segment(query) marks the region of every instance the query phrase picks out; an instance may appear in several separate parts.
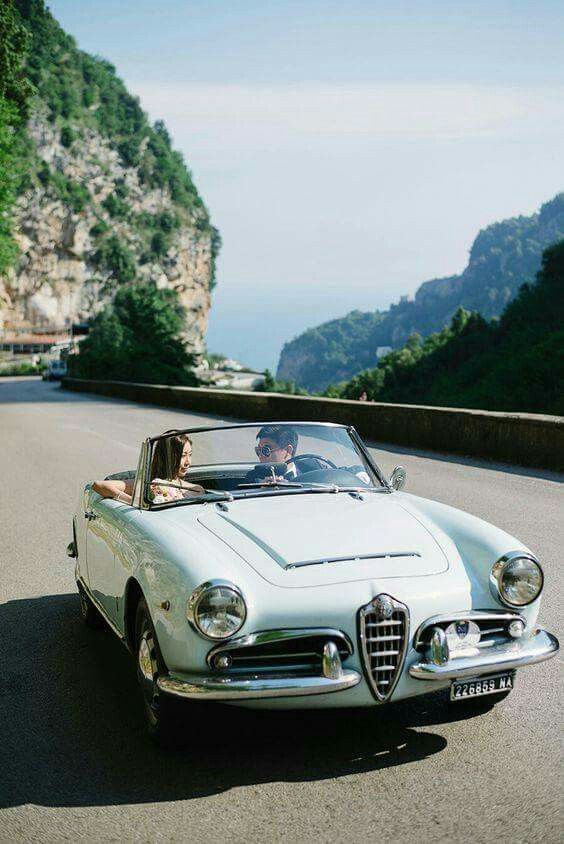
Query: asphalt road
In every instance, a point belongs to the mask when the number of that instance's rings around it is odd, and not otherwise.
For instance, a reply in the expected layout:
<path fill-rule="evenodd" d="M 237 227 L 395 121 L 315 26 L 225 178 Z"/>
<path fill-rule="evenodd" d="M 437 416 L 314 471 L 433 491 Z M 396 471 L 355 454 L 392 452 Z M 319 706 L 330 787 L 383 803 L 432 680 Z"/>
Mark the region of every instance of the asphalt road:
<path fill-rule="evenodd" d="M 135 466 L 139 442 L 149 433 L 204 422 L 209 418 L 75 393 L 34 379 L 0 379 L 0 724 L 0 841 L 88 840 L 325 841 L 394 839 L 399 841 L 552 842 L 560 838 L 560 728 L 562 657 L 518 673 L 515 691 L 489 713 L 473 717 L 448 709 L 444 692 L 371 711 L 328 711 L 320 713 L 259 713 L 214 705 L 187 722 L 184 747 L 172 753 L 157 749 L 146 739 L 132 660 L 110 632 L 88 630 L 81 624 L 71 562 L 65 555 L 74 503 L 85 480 Z M 408 490 L 449 503 L 492 521 L 525 541 L 545 562 L 546 586 L 541 621 L 562 639 L 563 476 L 380 446 L 373 449 L 377 460 L 388 473 L 398 461 L 408 468 Z"/>

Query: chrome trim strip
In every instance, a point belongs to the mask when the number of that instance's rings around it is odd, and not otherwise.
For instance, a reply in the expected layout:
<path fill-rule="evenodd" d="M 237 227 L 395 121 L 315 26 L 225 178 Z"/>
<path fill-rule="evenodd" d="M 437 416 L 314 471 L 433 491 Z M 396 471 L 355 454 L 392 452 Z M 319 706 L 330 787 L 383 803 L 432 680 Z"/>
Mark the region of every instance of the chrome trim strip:
<path fill-rule="evenodd" d="M 309 421 L 295 421 L 272 420 L 268 421 L 259 421 L 239 423 L 225 425 L 192 427 L 187 429 L 178 429 L 167 436 L 174 436 L 180 434 L 188 434 L 214 431 L 254 427 L 260 427 L 268 425 L 275 425 L 314 426 L 332 428 L 344 428 L 348 430 L 350 426 L 340 423 Z M 149 437 L 148 441 L 153 442 L 162 438 L 162 434 Z"/>
<path fill-rule="evenodd" d="M 389 699 L 402 673 L 409 640 L 410 615 L 408 607 L 391 596 L 387 596 L 382 593 L 373 598 L 370 602 L 359 609 L 358 614 L 358 621 L 359 639 L 361 650 L 364 673 L 368 684 L 374 697 L 378 702 L 383 703 Z M 375 611 L 374 603 L 381 597 L 385 597 L 391 600 L 394 611 L 404 613 L 404 641 L 396 663 L 397 667 L 391 684 L 386 682 L 389 687 L 383 696 L 376 687 L 376 681 L 372 675 L 370 658 L 367 645 L 367 641 L 378 641 L 384 637 L 369 637 L 366 632 L 368 625 L 364 619 L 367 614 Z M 386 619 L 376 624 L 397 626 L 396 620 Z M 379 681 L 380 686 L 385 684 Z"/>
<path fill-rule="evenodd" d="M 372 457 L 368 449 L 354 426 L 348 426 L 347 430 L 351 438 L 355 444 L 361 455 L 372 469 L 384 488 L 389 492 L 394 492 L 388 482 L 386 477 Z"/>
<path fill-rule="evenodd" d="M 223 677 L 195 675 L 177 675 L 171 674 L 157 678 L 157 685 L 162 692 L 185 699 L 232 700 L 247 700 L 304 696 L 331 693 L 345 690 L 356 686 L 362 678 L 359 672 L 352 670 L 344 670 L 340 678 L 333 679 L 322 676 L 310 677 Z"/>
<path fill-rule="evenodd" d="M 337 557 L 331 557 L 301 561 L 294 563 L 287 564 L 283 569 L 287 570 L 308 566 L 344 562 L 355 562 L 363 560 L 412 557 L 420 557 L 421 553 L 414 551 L 407 551 L 403 552 L 386 552 L 370 554 L 341 556 Z"/>
<path fill-rule="evenodd" d="M 468 676 L 477 676 L 499 670 L 508 670 L 517 669 L 544 661 L 553 657 L 559 649 L 559 643 L 556 637 L 543 629 L 538 629 L 530 638 L 514 640 L 507 644 L 494 646 L 488 649 L 487 653 L 452 659 L 443 665 L 436 665 L 431 662 L 423 661 L 410 666 L 409 671 L 410 676 L 419 680 L 432 680 L 437 681 L 452 680 Z"/>
<path fill-rule="evenodd" d="M 330 628 L 297 628 L 295 629 L 284 629 L 260 631 L 219 644 L 210 651 L 207 656 L 208 665 L 212 667 L 213 658 L 218 654 L 242 648 L 266 645 L 275 642 L 288 641 L 315 636 L 337 639 L 345 645 L 350 655 L 354 652 L 353 646 L 349 637 L 342 631 Z"/>
<path fill-rule="evenodd" d="M 89 588 L 81 576 L 77 577 L 77 587 L 83 589 L 111 630 L 124 645 L 129 649 L 124 635 L 119 630 L 115 623 L 110 619 L 105 610 L 98 600 L 94 596 Z"/>
<path fill-rule="evenodd" d="M 477 622 L 481 620 L 486 621 L 499 621 L 508 623 L 513 620 L 521 619 L 526 626 L 526 619 L 516 611 L 474 610 L 467 610 L 456 613 L 446 613 L 433 616 L 425 620 L 418 628 L 414 637 L 413 646 L 416 650 L 423 646 L 423 635 L 426 629 L 441 623 L 459 621 L 473 620 Z M 496 632 L 493 630 L 489 631 L 484 631 L 485 633 Z"/>
<path fill-rule="evenodd" d="M 145 491 L 146 480 L 149 474 L 149 459 L 150 455 L 149 440 L 145 439 L 142 443 L 139 458 L 132 495 L 132 506 L 141 509 L 149 509 L 149 504 L 146 500 Z"/>

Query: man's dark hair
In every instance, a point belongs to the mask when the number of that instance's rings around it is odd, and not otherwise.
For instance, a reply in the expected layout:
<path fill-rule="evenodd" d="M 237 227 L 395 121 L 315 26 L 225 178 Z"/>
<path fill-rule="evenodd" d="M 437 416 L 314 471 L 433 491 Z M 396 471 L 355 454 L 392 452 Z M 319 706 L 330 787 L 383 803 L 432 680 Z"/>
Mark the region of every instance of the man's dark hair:
<path fill-rule="evenodd" d="M 294 429 L 288 426 L 280 425 L 266 425 L 261 428 L 257 435 L 257 440 L 264 438 L 272 439 L 280 448 L 284 448 L 288 446 L 292 446 L 292 456 L 296 454 L 298 442 L 298 434 Z"/>

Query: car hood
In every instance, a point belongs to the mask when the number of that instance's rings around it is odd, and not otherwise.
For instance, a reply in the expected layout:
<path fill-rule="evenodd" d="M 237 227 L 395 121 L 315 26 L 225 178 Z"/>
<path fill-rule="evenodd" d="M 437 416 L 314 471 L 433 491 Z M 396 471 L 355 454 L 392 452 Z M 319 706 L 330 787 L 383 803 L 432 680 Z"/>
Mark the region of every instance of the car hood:
<path fill-rule="evenodd" d="M 344 493 L 334 494 L 295 494 L 237 500 L 226 505 L 209 507 L 199 514 L 198 521 L 246 561 L 264 578 L 275 585 L 290 587 L 305 587 L 361 580 L 425 576 L 439 573 L 448 569 L 448 558 L 438 528 L 423 515 L 410 509 L 407 503 L 394 494 L 368 493 L 360 500 Z"/>

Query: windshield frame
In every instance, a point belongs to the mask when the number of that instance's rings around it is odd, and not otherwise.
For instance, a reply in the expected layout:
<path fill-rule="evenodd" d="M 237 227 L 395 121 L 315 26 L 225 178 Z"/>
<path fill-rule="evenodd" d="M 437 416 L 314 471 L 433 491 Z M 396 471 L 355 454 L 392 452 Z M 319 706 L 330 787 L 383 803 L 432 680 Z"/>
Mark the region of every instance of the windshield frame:
<path fill-rule="evenodd" d="M 260 425 L 276 425 L 326 427 L 345 430 L 349 435 L 354 446 L 365 460 L 381 485 L 381 490 L 377 487 L 364 489 L 365 492 L 376 491 L 392 491 L 385 476 L 371 456 L 366 446 L 354 426 L 340 423 L 309 421 L 255 421 L 220 425 L 192 427 L 183 429 L 175 429 L 174 434 L 168 434 L 163 436 L 172 436 L 182 434 L 191 434 L 245 428 L 255 428 Z M 214 491 L 202 496 L 155 505 L 146 495 L 153 444 L 164 438 L 161 434 L 149 437 L 143 441 L 135 482 L 132 505 L 142 509 L 155 511 L 175 506 L 191 504 L 213 503 L 218 500 L 227 500 Z M 332 491 L 313 487 L 302 487 L 301 490 L 273 487 L 273 490 L 248 490 L 240 494 L 234 493 L 232 500 L 271 495 L 304 492 L 320 493 Z M 217 465 L 230 465 L 226 463 Z"/>

